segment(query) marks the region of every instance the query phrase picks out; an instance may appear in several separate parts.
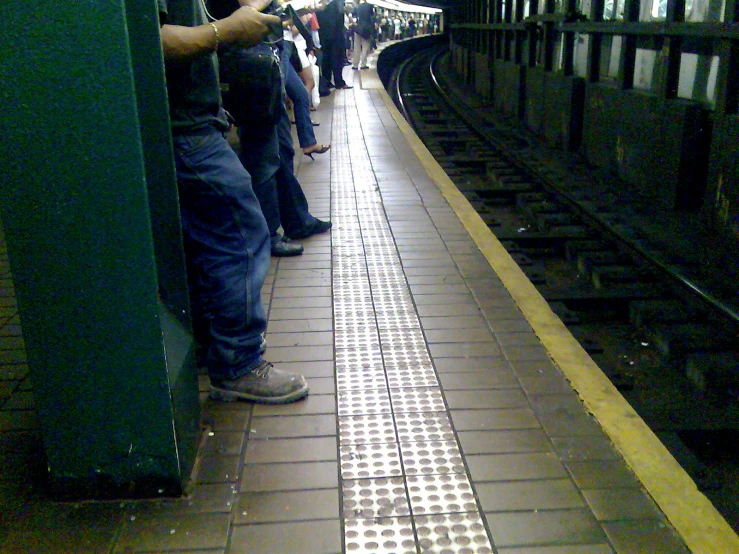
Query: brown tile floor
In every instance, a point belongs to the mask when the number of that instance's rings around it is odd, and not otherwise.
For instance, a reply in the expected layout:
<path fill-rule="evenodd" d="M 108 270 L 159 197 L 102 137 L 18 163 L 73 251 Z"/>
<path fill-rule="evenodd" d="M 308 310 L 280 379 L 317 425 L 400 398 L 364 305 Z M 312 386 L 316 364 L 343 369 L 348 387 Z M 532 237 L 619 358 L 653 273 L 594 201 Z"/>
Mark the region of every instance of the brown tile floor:
<path fill-rule="evenodd" d="M 269 308 L 268 359 L 306 374 L 313 392 L 304 402 L 278 407 L 203 402 L 203 422 L 207 434 L 192 495 L 179 500 L 62 504 L 45 499 L 41 488 L 44 466 L 7 255 L 0 250 L 0 474 L 0 551 L 5 552 L 167 552 L 303 554 L 350 552 L 496 552 L 503 554 L 681 553 L 686 549 L 554 365 L 507 292 L 415 156 L 390 116 L 379 92 L 355 89 L 332 94 L 317 111 L 319 142 L 332 142 L 332 149 L 312 162 L 300 160 L 299 174 L 315 215 L 333 219 L 332 233 L 306 240 L 304 256 L 274 261 L 263 292 Z"/>

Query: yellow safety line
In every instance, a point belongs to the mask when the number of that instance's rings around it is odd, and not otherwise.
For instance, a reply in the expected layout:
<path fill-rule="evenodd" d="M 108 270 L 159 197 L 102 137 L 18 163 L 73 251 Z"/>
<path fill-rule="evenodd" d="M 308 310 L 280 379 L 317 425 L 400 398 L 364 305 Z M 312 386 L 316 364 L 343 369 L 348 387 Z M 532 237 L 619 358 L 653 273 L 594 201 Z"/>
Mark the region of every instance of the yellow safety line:
<path fill-rule="evenodd" d="M 510 293 L 555 363 L 565 375 L 588 409 L 598 421 L 654 500 L 694 554 L 739 554 L 739 538 L 711 503 L 697 488 L 694 482 L 569 332 L 487 226 L 439 165 L 396 108 L 386 91 L 380 90 L 384 102 L 429 175 L 434 181 L 477 245 Z"/>

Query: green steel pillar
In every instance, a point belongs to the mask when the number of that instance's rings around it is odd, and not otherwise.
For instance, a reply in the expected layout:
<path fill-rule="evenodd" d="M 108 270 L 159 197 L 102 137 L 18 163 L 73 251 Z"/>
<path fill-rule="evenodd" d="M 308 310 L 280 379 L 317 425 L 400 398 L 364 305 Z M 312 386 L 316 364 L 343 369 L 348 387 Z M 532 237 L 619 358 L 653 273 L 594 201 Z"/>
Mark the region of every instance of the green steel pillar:
<path fill-rule="evenodd" d="M 155 0 L 109 0 L 105 2 L 81 2 L 77 0 L 5 0 L 0 7 L 0 104 L 4 124 L 0 152 L 0 213 L 5 229 L 36 403 L 42 428 L 52 493 L 61 498 L 109 498 L 181 494 L 194 465 L 199 429 L 199 405 L 175 179 Z"/>

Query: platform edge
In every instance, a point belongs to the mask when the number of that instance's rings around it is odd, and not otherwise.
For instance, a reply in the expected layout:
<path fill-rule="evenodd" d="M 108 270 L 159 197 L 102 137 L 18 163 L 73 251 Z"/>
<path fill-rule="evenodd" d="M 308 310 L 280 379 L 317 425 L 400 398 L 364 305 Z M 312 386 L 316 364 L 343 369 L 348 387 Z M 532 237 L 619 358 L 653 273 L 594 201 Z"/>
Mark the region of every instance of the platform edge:
<path fill-rule="evenodd" d="M 730 554 L 739 552 L 739 537 L 707 498 L 698 489 L 695 483 L 570 333 L 466 199 L 443 170 L 398 110 L 387 92 L 381 89 L 379 93 L 393 118 L 430 177 L 455 212 L 482 253 L 508 290 L 551 357 L 612 441 L 648 492 L 694 554 Z"/>

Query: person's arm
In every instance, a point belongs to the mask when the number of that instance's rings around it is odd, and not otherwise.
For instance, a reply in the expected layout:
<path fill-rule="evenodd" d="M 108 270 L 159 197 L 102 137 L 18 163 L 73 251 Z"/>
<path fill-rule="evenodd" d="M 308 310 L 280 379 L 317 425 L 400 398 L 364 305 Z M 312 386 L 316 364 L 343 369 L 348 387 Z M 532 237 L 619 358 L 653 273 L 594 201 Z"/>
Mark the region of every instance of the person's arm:
<path fill-rule="evenodd" d="M 257 44 L 269 33 L 271 25 L 280 25 L 279 18 L 262 14 L 254 8 L 263 9 L 270 0 L 238 0 L 243 5 L 230 16 L 214 22 L 194 27 L 179 26 L 164 23 L 160 30 L 161 40 L 165 61 L 187 61 L 202 55 L 212 53 L 222 44 L 230 44 L 237 43 L 247 47 Z M 248 1 L 253 7 L 244 5 Z"/>

